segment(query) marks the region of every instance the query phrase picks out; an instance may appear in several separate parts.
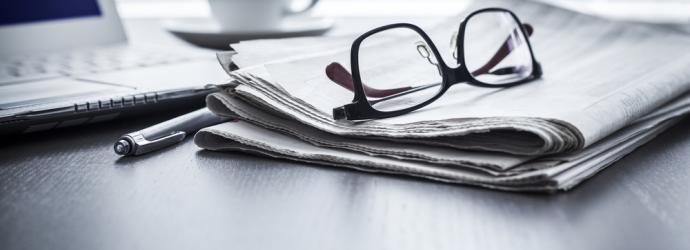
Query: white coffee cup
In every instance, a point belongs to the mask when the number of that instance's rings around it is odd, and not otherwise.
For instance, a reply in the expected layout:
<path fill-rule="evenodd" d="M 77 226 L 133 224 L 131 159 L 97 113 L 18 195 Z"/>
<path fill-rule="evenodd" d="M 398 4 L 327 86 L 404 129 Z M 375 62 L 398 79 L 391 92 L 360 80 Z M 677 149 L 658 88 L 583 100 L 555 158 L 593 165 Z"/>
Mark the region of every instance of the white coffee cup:
<path fill-rule="evenodd" d="M 292 0 L 208 0 L 211 10 L 213 16 L 219 24 L 224 30 L 243 31 L 263 31 L 277 29 L 285 17 L 305 12 L 314 7 L 318 0 L 310 0 L 309 5 L 305 8 L 301 10 L 295 10 L 291 9 Z"/>

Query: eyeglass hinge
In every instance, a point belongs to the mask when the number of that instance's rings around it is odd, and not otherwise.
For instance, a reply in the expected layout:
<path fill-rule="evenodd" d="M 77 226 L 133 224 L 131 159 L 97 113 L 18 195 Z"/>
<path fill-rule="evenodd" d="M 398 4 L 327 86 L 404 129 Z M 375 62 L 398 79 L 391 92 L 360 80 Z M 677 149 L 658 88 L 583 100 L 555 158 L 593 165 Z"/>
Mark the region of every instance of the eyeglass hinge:
<path fill-rule="evenodd" d="M 345 106 L 341 106 L 333 109 L 333 116 L 334 120 L 343 120 L 347 119 L 348 116 L 347 113 Z"/>
<path fill-rule="evenodd" d="M 541 77 L 543 73 L 541 65 L 539 62 L 535 62 L 534 72 L 534 76 L 537 78 L 539 78 Z"/>
<path fill-rule="evenodd" d="M 356 103 L 352 103 L 339 107 L 337 107 L 333 109 L 333 118 L 336 120 L 349 120 L 352 118 L 354 105 Z"/>

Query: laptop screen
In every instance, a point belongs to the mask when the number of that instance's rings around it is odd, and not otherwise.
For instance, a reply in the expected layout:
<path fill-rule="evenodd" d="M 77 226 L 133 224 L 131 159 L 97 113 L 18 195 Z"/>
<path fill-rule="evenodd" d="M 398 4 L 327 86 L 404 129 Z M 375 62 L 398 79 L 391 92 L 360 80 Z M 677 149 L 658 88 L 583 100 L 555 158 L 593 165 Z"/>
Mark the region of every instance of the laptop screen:
<path fill-rule="evenodd" d="M 1 0 L 4 2 L 0 6 L 0 25 L 5 25 L 20 24 L 24 23 L 65 19 L 94 16 L 101 16 L 101 11 L 96 0 Z"/>

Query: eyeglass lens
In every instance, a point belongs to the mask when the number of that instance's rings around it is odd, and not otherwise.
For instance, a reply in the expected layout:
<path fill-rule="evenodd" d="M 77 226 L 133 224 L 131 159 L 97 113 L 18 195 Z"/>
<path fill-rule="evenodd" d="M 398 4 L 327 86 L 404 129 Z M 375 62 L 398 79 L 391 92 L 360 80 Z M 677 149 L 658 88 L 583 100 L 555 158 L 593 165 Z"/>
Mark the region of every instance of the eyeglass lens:
<path fill-rule="evenodd" d="M 489 11 L 479 13 L 468 19 L 465 29 L 463 52 L 464 61 L 472 77 L 483 83 L 496 85 L 514 83 L 528 78 L 533 72 L 532 57 L 524 33 L 516 19 L 509 12 L 499 11 Z"/>
<path fill-rule="evenodd" d="M 367 100 L 374 109 L 381 111 L 395 111 L 415 106 L 434 97 L 442 88 L 442 72 L 437 59 L 430 47 L 418 33 L 408 28 L 394 28 L 373 34 L 362 41 L 358 54 L 360 74 Z M 385 72 L 404 72 L 403 74 L 393 75 Z M 387 41 L 390 46 L 379 46 Z M 391 39 L 396 42 L 390 43 Z"/>

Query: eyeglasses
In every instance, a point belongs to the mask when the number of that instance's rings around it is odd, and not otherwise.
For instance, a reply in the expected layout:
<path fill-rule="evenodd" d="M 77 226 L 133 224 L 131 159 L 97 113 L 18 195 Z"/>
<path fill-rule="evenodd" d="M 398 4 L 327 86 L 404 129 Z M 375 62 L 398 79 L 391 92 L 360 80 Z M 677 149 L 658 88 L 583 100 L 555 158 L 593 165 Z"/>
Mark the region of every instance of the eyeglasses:
<path fill-rule="evenodd" d="M 417 26 L 406 23 L 391 24 L 374 29 L 363 34 L 354 41 L 351 48 L 351 64 L 352 74 L 340 64 L 335 61 L 326 67 L 326 75 L 335 83 L 353 92 L 354 96 L 352 103 L 333 109 L 333 117 L 337 120 L 362 120 L 388 118 L 408 113 L 426 106 L 439 98 L 454 84 L 465 83 L 478 87 L 497 88 L 511 87 L 537 79 L 542 75 L 541 65 L 535 59 L 528 37 L 534 32 L 530 24 L 522 24 L 515 14 L 508 10 L 499 8 L 487 8 L 473 12 L 460 23 L 459 31 L 453 34 L 451 40 L 452 56 L 458 64 L 452 69 L 441 58 L 439 51 L 426 33 Z M 386 72 L 405 72 L 398 76 Z"/>

